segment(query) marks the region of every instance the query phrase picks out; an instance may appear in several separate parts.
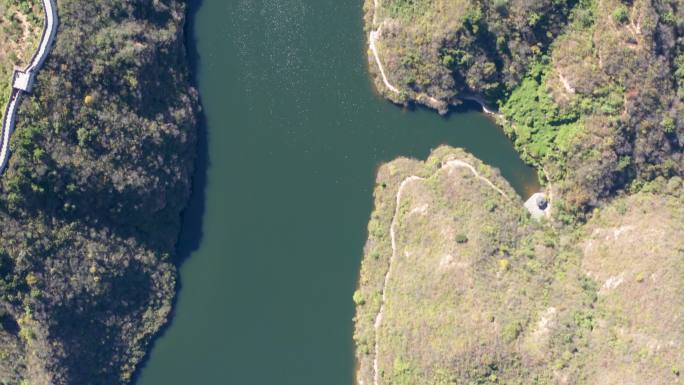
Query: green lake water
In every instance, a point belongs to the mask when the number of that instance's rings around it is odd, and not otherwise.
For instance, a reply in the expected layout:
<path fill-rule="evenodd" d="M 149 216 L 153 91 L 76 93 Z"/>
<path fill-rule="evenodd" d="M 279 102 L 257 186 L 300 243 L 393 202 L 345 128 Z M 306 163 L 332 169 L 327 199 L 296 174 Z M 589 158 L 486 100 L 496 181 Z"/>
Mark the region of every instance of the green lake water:
<path fill-rule="evenodd" d="M 354 368 L 352 335 L 353 299 L 371 206 L 374 175 L 378 165 L 401 155 L 424 159 L 440 143 L 463 147 L 491 165 L 498 167 L 520 193 L 536 188 L 535 173 L 522 163 L 504 134 L 488 118 L 477 112 L 456 112 L 445 118 L 425 109 L 405 110 L 382 100 L 374 91 L 367 73 L 366 42 L 362 27 L 362 0 L 202 0 L 190 15 L 189 37 L 204 113 L 199 167 L 192 203 L 185 215 L 180 245 L 180 290 L 173 320 L 156 343 L 136 382 L 141 385 L 352 385 Z"/>

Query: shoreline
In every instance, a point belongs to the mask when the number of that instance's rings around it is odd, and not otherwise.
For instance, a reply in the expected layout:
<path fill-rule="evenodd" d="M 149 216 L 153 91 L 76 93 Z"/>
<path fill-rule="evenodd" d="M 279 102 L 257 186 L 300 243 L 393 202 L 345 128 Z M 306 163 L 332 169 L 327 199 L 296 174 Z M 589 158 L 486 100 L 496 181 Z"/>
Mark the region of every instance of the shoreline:
<path fill-rule="evenodd" d="M 400 213 L 402 193 L 406 186 L 412 182 L 425 181 L 427 177 L 420 177 L 416 175 L 411 175 L 403 180 L 399 185 L 396 196 L 395 208 L 390 225 L 390 238 L 392 253 L 390 257 L 388 267 L 383 282 L 380 308 L 375 318 L 374 324 L 375 336 L 373 366 L 373 385 L 380 385 L 379 378 L 380 369 L 378 360 L 379 344 L 379 330 L 382 325 L 386 300 L 386 289 L 392 273 L 393 262 L 396 258 L 397 251 L 396 240 L 396 231 L 397 219 Z M 451 159 L 443 163 L 433 174 L 434 175 L 445 169 L 453 170 L 451 169 L 463 168 L 467 169 L 478 179 L 484 182 L 507 200 L 511 200 L 507 193 L 497 186 L 489 179 L 483 176 L 469 163 L 461 159 Z M 364 385 L 363 381 L 358 381 L 359 384 Z"/>
<path fill-rule="evenodd" d="M 453 152 L 438 156 L 441 158 L 435 169 L 428 173 L 423 172 L 427 164 L 440 149 L 434 150 L 425 160 L 407 159 L 418 162 L 419 167 L 395 181 L 396 191 L 385 197 L 386 202 L 393 201 L 393 207 L 385 207 L 393 213 L 388 218 L 389 222 L 385 223 L 388 235 L 385 240 L 388 244 L 388 257 L 382 270 L 382 277 L 376 277 L 381 283 L 378 293 L 380 295 L 377 312 L 364 316 L 366 329 L 372 336 L 368 342 L 368 347 L 373 347 L 373 352 L 360 353 L 355 338 L 353 341 L 355 362 L 353 376 L 355 385 L 381 385 L 382 381 L 379 376 L 382 371 L 379 365 L 380 331 L 384 318 L 384 312 L 387 292 L 386 288 L 392 275 L 393 263 L 397 256 L 397 241 L 398 215 L 402 201 L 402 195 L 406 187 L 414 182 L 423 181 L 440 172 L 450 172 L 456 169 L 467 169 L 467 172 L 484 184 L 482 188 L 491 188 L 506 201 L 513 203 L 518 202 L 521 208 L 524 202 L 516 192 L 501 175 L 491 178 L 481 174 L 478 170 L 479 164 L 491 168 L 477 158 L 462 149 L 445 146 L 445 148 L 451 148 Z M 364 287 L 363 280 L 363 269 L 361 269 L 357 280 L 356 291 L 360 291 Z M 365 245 L 362 260 L 362 266 L 370 255 Z M 379 208 L 376 202 L 371 213 L 371 217 L 378 212 Z M 359 314 L 359 305 L 355 303 L 355 324 L 357 323 L 356 318 Z M 370 240 L 370 234 L 367 234 L 366 246 Z M 396 162 L 396 159 L 388 163 Z M 500 187 L 498 182 L 503 183 Z"/>
<path fill-rule="evenodd" d="M 385 98 L 395 103 L 402 104 L 391 98 L 381 89 L 377 87 L 378 81 L 377 77 L 379 76 L 385 88 L 398 97 L 400 100 L 404 98 L 403 91 L 391 83 L 380 56 L 377 44 L 378 39 L 382 37 L 382 29 L 384 22 L 378 23 L 377 12 L 380 0 L 373 0 L 373 6 L 371 8 L 372 15 L 370 28 L 367 27 L 363 30 L 370 30 L 368 33 L 368 54 L 372 55 L 372 60 L 369 60 L 369 73 L 377 91 Z M 448 107 L 456 105 L 455 100 L 475 102 L 480 105 L 483 114 L 491 116 L 497 119 L 503 118 L 503 115 L 497 110 L 489 107 L 483 97 L 477 94 L 468 94 L 454 97 L 454 100 L 448 101 L 438 100 L 431 96 L 422 93 L 418 98 L 411 99 L 413 102 L 424 105 L 429 108 L 437 110 L 439 114 L 444 114 L 448 111 Z M 375 62 L 379 75 L 370 68 L 371 62 Z M 368 20 L 368 15 L 364 15 L 364 19 Z"/>
<path fill-rule="evenodd" d="M 355 362 L 353 377 L 354 385 L 380 385 L 379 376 L 380 370 L 378 360 L 379 343 L 378 338 L 379 329 L 382 324 L 386 293 L 385 288 L 392 272 L 392 261 L 396 253 L 395 228 L 395 222 L 403 188 L 411 182 L 425 179 L 414 175 L 406 178 L 400 182 L 396 197 L 395 212 L 390 223 L 390 236 L 392 252 L 383 282 L 380 309 L 374 318 L 373 327 L 375 331 L 374 351 L 372 361 L 370 361 L 372 377 L 371 384 L 366 384 L 362 371 L 362 360 L 357 353 L 356 341 L 353 341 Z M 377 10 L 380 0 L 373 0 L 373 6 L 366 12 L 373 12 L 372 17 L 366 13 L 364 18 L 366 22 L 367 40 L 368 70 L 373 88 L 383 99 L 388 100 L 396 104 L 401 104 L 387 94 L 388 92 L 401 98 L 402 91 L 391 83 L 381 60 L 377 44 L 378 39 L 382 37 L 383 22 L 378 23 L 377 16 Z M 441 114 L 446 114 L 449 107 L 456 107 L 465 102 L 471 102 L 477 104 L 483 114 L 494 119 L 497 126 L 502 130 L 504 129 L 503 119 L 505 119 L 504 115 L 496 109 L 489 106 L 481 95 L 473 94 L 465 94 L 447 102 L 443 102 L 426 95 L 422 98 L 410 100 L 412 102 L 436 110 Z M 483 179 L 493 188 L 508 200 L 512 199 L 487 179 L 479 175 L 476 170 L 465 161 L 455 164 L 458 160 L 443 163 L 438 171 L 448 167 L 468 167 L 475 176 Z M 361 277 L 359 276 L 357 281 L 356 290 L 361 289 Z M 542 185 L 542 189 L 529 196 L 534 196 L 544 190 Z M 524 197 L 523 202 L 532 198 Z M 381 82 L 385 89 L 378 86 Z M 377 68 L 372 68 L 374 63 Z M 370 19 L 370 26 L 367 24 Z"/>

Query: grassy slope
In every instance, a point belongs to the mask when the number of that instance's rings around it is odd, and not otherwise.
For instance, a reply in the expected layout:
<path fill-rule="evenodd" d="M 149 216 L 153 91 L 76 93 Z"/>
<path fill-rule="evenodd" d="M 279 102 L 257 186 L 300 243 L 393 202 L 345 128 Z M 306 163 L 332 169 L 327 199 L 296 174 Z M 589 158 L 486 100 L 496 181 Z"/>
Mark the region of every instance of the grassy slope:
<path fill-rule="evenodd" d="M 24 67 L 37 48 L 42 30 L 43 16 L 42 6 L 39 0 L 35 0 L 19 2 L 14 0 L 0 0 L 0 103 L 3 107 L 0 111 L 0 119 L 4 113 L 4 106 L 11 91 L 11 80 L 14 66 Z"/>
<path fill-rule="evenodd" d="M 650 187 L 658 193 L 645 192 L 616 200 L 587 224 L 576 228 L 543 226 L 529 223 L 521 213 L 519 200 L 507 201 L 465 170 L 437 171 L 443 160 L 452 157 L 464 158 L 484 171 L 488 169 L 460 150 L 440 148 L 424 163 L 401 158 L 380 168 L 375 193 L 376 209 L 372 214 L 359 287 L 354 297 L 357 307 L 355 338 L 360 366 L 359 377 L 365 384 L 373 384 L 373 358 L 378 353 L 381 384 L 597 384 L 608 377 L 611 384 L 642 383 L 648 378 L 658 384 L 679 383 L 678 371 L 683 359 L 679 346 L 684 343 L 681 323 L 674 322 L 683 312 L 681 266 L 683 256 L 681 179 L 677 178 Z M 384 315 L 379 334 L 379 351 L 375 352 L 374 320 L 380 308 L 384 279 L 392 253 L 389 236 L 398 185 L 411 174 L 428 178 L 405 186 L 396 226 L 397 252 L 387 286 Z M 611 290 L 606 282 L 615 282 L 618 276 L 625 282 Z M 495 183 L 510 191 L 503 179 L 495 177 Z M 605 366 L 614 368 L 606 378 Z"/>
<path fill-rule="evenodd" d="M 679 372 L 684 364 L 684 324 L 681 320 L 684 315 L 684 202 L 681 193 L 681 180 L 675 179 L 662 189 L 671 193 L 642 193 L 620 199 L 594 217 L 586 227 L 582 245 L 584 253 L 583 268 L 597 283 L 599 288 L 595 314 L 595 327 L 590 336 L 590 342 L 584 353 L 586 361 L 586 382 L 608 384 L 680 384 Z"/>

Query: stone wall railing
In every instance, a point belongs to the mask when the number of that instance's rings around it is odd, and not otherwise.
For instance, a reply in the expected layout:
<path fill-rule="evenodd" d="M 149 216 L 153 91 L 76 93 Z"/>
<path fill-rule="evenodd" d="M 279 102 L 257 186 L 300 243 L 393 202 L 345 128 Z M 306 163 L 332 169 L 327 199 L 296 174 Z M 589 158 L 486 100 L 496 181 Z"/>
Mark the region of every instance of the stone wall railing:
<path fill-rule="evenodd" d="M 9 158 L 9 147 L 11 135 L 15 127 L 17 110 L 20 103 L 23 92 L 31 92 L 35 78 L 37 72 L 43 64 L 53 44 L 57 29 L 58 21 L 57 8 L 54 0 L 42 0 L 45 16 L 42 33 L 39 46 L 26 67 L 22 70 L 15 70 L 12 79 L 12 91 L 7 105 L 4 114 L 2 122 L 2 131 L 0 134 L 0 173 L 2 173 L 7 165 Z"/>

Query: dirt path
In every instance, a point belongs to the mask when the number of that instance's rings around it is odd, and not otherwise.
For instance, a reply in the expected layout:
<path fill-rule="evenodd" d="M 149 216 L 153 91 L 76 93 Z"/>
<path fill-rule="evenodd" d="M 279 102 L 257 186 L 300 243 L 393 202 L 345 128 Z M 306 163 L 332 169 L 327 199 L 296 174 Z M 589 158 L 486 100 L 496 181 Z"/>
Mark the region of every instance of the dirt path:
<path fill-rule="evenodd" d="M 575 90 L 571 85 L 567 78 L 564 77 L 562 73 L 559 72 L 558 75 L 559 75 L 559 79 L 567 92 L 570 94 L 575 94 Z"/>
<path fill-rule="evenodd" d="M 374 60 L 380 72 L 383 83 L 387 89 L 400 96 L 401 90 L 390 82 L 380 57 L 377 45 L 377 41 L 382 37 L 382 29 L 385 21 L 379 23 L 377 17 L 379 5 L 381 0 L 374 0 L 373 19 L 373 26 L 378 28 L 370 32 L 369 37 L 369 48 L 374 58 Z M 483 99 L 478 96 L 465 96 L 460 99 L 474 101 L 480 104 L 484 113 L 490 115 L 497 117 L 502 116 L 499 112 L 489 109 Z M 429 106 L 439 110 L 441 105 L 445 105 L 443 102 L 429 95 L 423 95 L 423 101 Z"/>
<path fill-rule="evenodd" d="M 17 45 L 19 51 L 19 55 L 24 56 L 27 46 L 30 42 L 31 34 L 31 26 L 28 20 L 27 16 L 22 13 L 17 11 L 14 16 L 20 21 L 22 32 L 22 36 L 20 40 Z M 14 63 L 17 65 L 23 65 L 24 58 L 20 57 L 20 63 Z"/>
<path fill-rule="evenodd" d="M 380 71 L 383 82 L 387 89 L 388 89 L 394 93 L 400 94 L 400 90 L 389 82 L 388 78 L 378 52 L 377 45 L 377 39 L 381 36 L 383 23 L 378 24 L 377 14 L 378 14 L 379 5 L 381 0 L 374 0 L 373 19 L 373 26 L 378 25 L 376 30 L 370 32 L 369 39 L 369 47 L 374 57 L 376 64 Z"/>
<path fill-rule="evenodd" d="M 369 39 L 369 47 L 373 54 L 376 63 L 380 71 L 383 82 L 388 89 L 394 93 L 398 94 L 401 92 L 395 86 L 390 83 L 387 77 L 382 63 L 379 56 L 376 44 L 377 37 L 381 35 L 381 31 L 382 25 L 376 30 L 370 32 Z"/>
<path fill-rule="evenodd" d="M 396 205 L 390 227 L 390 235 L 392 251 L 387 272 L 385 276 L 382 292 L 381 301 L 381 305 L 375 320 L 374 326 L 375 332 L 375 354 L 373 362 L 374 378 L 374 385 L 380 385 L 379 372 L 379 331 L 382 324 L 386 299 L 386 288 L 392 274 L 394 262 L 397 254 L 396 239 L 395 229 L 397 225 L 402 196 L 405 188 L 411 183 L 417 181 L 423 181 L 427 179 L 414 175 L 408 177 L 402 181 L 398 189 L 396 197 Z M 483 181 L 508 200 L 511 200 L 508 195 L 487 178 L 483 176 L 470 164 L 460 159 L 456 159 L 447 162 L 438 170 L 435 173 L 447 168 L 466 168 L 477 178 Z"/>
<path fill-rule="evenodd" d="M 5 22 L 8 22 L 12 19 L 16 19 L 19 23 L 21 30 L 21 36 L 16 40 L 6 40 L 1 43 L 6 47 L 0 54 L 0 58 L 5 59 L 10 52 L 15 52 L 18 58 L 16 62 L 8 64 L 18 67 L 24 65 L 25 56 L 27 55 L 28 47 L 30 43 L 32 31 L 32 28 L 26 15 L 16 10 Z M 4 39 L 8 39 L 7 33 L 3 34 Z M 6 26 L 2 28 L 7 28 Z"/>
<path fill-rule="evenodd" d="M 36 32 L 28 19 L 27 15 L 17 11 L 15 15 L 20 21 L 21 25 L 22 32 L 22 36 L 21 41 L 27 43 L 31 41 L 35 33 L 36 40 L 39 36 L 37 35 L 41 32 L 39 30 Z"/>

